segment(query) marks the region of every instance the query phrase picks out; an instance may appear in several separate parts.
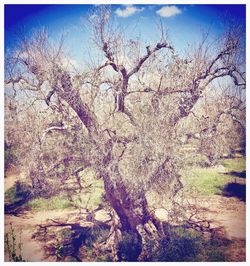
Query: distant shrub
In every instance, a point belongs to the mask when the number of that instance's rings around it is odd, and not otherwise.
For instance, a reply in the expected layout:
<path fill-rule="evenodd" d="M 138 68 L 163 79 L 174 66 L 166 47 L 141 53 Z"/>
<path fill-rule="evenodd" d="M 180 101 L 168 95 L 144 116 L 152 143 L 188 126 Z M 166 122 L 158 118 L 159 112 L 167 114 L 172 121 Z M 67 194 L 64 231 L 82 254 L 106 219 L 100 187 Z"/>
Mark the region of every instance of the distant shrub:
<path fill-rule="evenodd" d="M 16 165 L 17 163 L 17 158 L 16 154 L 15 147 L 14 145 L 10 145 L 5 142 L 4 145 L 4 167 L 5 171 L 7 171 L 11 165 Z"/>
<path fill-rule="evenodd" d="M 28 201 L 32 198 L 32 195 L 31 188 L 27 183 L 19 181 L 16 181 L 15 185 L 7 190 L 5 193 L 5 205 L 6 209 L 10 209 L 9 208 L 13 209 L 16 207 L 20 206 Z"/>

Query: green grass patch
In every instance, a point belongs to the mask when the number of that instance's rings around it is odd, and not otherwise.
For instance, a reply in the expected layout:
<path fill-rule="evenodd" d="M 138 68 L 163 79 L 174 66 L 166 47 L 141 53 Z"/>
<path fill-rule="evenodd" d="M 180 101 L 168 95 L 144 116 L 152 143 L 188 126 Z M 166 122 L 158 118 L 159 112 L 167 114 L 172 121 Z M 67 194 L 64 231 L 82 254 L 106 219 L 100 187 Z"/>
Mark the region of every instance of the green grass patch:
<path fill-rule="evenodd" d="M 4 194 L 4 201 L 5 205 L 14 204 L 15 204 L 21 201 L 27 201 L 29 200 L 31 195 L 30 186 L 24 182 L 19 182 L 19 181 L 15 183 L 15 185 L 8 189 Z"/>
<path fill-rule="evenodd" d="M 242 158 L 226 159 L 224 160 L 222 164 L 225 167 L 227 172 L 231 172 L 233 171 L 237 172 L 241 172 L 246 170 L 246 162 L 245 157 L 240 157 Z"/>
<path fill-rule="evenodd" d="M 92 210 L 98 207 L 103 201 L 103 197 L 104 189 L 103 182 L 100 180 L 96 181 L 92 184 L 91 188 L 86 191 L 83 191 L 83 192 L 79 194 L 71 195 L 72 201 L 72 206 L 76 207 L 77 208 L 81 208 L 85 209 Z"/>
<path fill-rule="evenodd" d="M 68 196 L 66 193 L 62 193 L 56 196 L 49 198 L 37 198 L 32 200 L 25 204 L 28 206 L 35 210 L 39 211 L 40 210 L 55 210 L 72 208 L 79 209 L 87 209 L 92 210 L 96 208 L 102 203 L 103 199 L 103 191 L 104 191 L 102 182 L 97 181 L 93 183 L 93 185 L 88 190 L 84 190 L 80 193 L 76 193 Z"/>
<path fill-rule="evenodd" d="M 92 169 L 88 168 L 80 173 L 80 178 L 81 184 L 83 188 L 81 192 L 73 193 L 72 191 L 68 191 L 63 192 L 59 195 L 48 198 L 37 198 L 29 201 L 26 205 L 37 211 L 42 210 L 55 210 L 71 208 L 80 209 L 85 209 L 92 210 L 96 208 L 103 202 L 103 198 L 104 186 L 102 180 L 96 180 L 95 173 Z"/>
<path fill-rule="evenodd" d="M 13 203 L 21 199 L 20 198 L 16 193 L 16 189 L 15 186 L 13 186 L 10 188 L 4 193 L 5 197 L 4 200 L 5 198 L 5 203 Z"/>
<path fill-rule="evenodd" d="M 221 188 L 225 186 L 228 183 L 235 181 L 235 176 L 228 173 L 233 172 L 240 172 L 245 171 L 246 164 L 244 156 L 243 158 L 226 159 L 221 163 L 223 164 L 213 167 L 201 168 L 203 167 L 189 167 L 182 172 L 182 180 L 185 186 L 184 190 L 185 188 L 188 192 L 190 188 L 194 188 L 199 195 L 209 196 L 219 194 L 221 194 Z"/>
<path fill-rule="evenodd" d="M 229 182 L 233 181 L 233 177 L 219 172 L 217 168 L 193 168 L 195 169 L 190 169 L 183 174 L 182 176 L 186 189 L 191 188 L 189 187 L 195 188 L 198 194 L 208 196 L 218 194 L 221 192 L 220 188 Z"/>
<path fill-rule="evenodd" d="M 42 198 L 40 198 L 34 199 L 25 204 L 27 205 L 26 206 L 30 207 L 34 210 L 54 210 L 71 208 L 72 206 L 71 202 L 69 200 L 65 195 L 61 194 L 62 195 L 55 196 L 48 199 Z"/>

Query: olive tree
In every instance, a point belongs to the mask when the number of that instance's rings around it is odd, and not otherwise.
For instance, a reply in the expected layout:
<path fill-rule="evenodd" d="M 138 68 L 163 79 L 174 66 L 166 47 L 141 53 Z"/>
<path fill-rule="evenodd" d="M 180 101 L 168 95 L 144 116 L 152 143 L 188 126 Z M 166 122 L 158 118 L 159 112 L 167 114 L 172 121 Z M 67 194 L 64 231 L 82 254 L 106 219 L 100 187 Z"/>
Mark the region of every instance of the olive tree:
<path fill-rule="evenodd" d="M 182 186 L 176 165 L 175 150 L 179 144 L 177 130 L 179 123 L 190 116 L 194 115 L 195 106 L 202 100 L 205 94 L 209 96 L 209 88 L 216 80 L 228 78 L 235 88 L 245 89 L 245 74 L 242 68 L 242 33 L 236 30 L 227 32 L 212 45 L 204 39 L 197 47 L 193 47 L 185 57 L 179 56 L 161 28 L 159 41 L 153 45 L 145 45 L 138 40 L 126 40 L 121 30 L 111 22 L 111 9 L 106 6 L 99 6 L 89 18 L 92 31 L 93 45 L 103 54 L 99 63 L 86 66 L 83 70 L 75 69 L 64 49 L 62 40 L 58 45 L 52 43 L 45 30 L 38 31 L 29 39 L 23 39 L 18 50 L 8 58 L 6 66 L 6 86 L 12 86 L 17 91 L 25 91 L 27 97 L 37 97 L 45 102 L 38 105 L 41 110 L 49 108 L 51 113 L 59 115 L 63 123 L 52 124 L 43 116 L 45 128 L 40 132 L 39 141 L 36 146 L 37 152 L 33 157 L 33 164 L 30 170 L 30 176 L 34 181 L 33 186 L 43 181 L 48 185 L 46 177 L 51 176 L 59 178 L 58 165 L 62 163 L 67 168 L 71 169 L 75 175 L 82 169 L 89 167 L 95 171 L 96 177 L 103 180 L 106 200 L 114 211 L 116 221 L 106 244 L 113 247 L 114 252 L 123 232 L 135 233 L 142 244 L 142 250 L 149 238 L 157 238 L 161 233 L 161 225 L 148 205 L 146 192 L 153 188 L 164 187 L 164 198 L 171 200 Z M 52 131 L 62 135 L 62 139 L 51 141 L 48 145 L 48 136 Z M 69 149 L 64 153 L 59 150 L 66 145 Z M 57 147 L 58 151 L 55 157 L 51 156 Z M 63 172 L 68 175 L 73 173 Z M 70 168 L 74 164 L 74 169 Z"/>

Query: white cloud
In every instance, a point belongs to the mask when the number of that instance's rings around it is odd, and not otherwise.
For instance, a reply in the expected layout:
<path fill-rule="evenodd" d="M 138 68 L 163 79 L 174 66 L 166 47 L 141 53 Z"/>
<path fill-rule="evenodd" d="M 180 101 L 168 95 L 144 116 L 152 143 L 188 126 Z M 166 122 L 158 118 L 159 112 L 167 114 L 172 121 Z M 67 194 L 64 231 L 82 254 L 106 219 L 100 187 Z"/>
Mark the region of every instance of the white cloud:
<path fill-rule="evenodd" d="M 173 6 L 165 6 L 160 9 L 157 11 L 155 12 L 162 17 L 171 17 L 182 13 L 181 8 L 180 10 L 177 6 L 171 5 Z"/>
<path fill-rule="evenodd" d="M 135 14 L 136 13 L 138 13 L 144 10 L 143 6 L 142 8 L 138 8 L 134 6 L 130 5 L 132 6 L 127 6 L 126 8 L 122 9 L 119 8 L 115 10 L 116 15 L 120 17 L 128 17 Z"/>

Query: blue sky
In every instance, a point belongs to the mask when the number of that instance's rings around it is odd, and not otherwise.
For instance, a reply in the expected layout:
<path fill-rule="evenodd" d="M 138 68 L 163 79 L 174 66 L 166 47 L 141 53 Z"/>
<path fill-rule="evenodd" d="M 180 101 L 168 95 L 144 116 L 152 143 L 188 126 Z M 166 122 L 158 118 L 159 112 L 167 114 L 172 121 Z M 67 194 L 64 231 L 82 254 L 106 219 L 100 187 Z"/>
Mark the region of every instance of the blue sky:
<path fill-rule="evenodd" d="M 112 15 L 117 22 L 127 29 L 127 37 L 132 38 L 141 33 L 145 41 L 149 42 L 157 41 L 155 21 L 161 19 L 168 29 L 170 39 L 180 53 L 187 47 L 187 43 L 191 44 L 199 40 L 201 29 L 209 29 L 212 35 L 219 34 L 223 29 L 223 22 L 226 18 L 230 17 L 241 23 L 245 26 L 245 5 L 145 5 L 133 5 L 128 6 L 122 5 L 112 5 Z M 48 28 L 50 36 L 57 40 L 62 32 L 67 32 L 66 39 L 66 43 L 73 59 L 78 60 L 84 57 L 91 47 L 89 43 L 89 31 L 83 27 L 84 23 L 84 19 L 95 6 L 89 5 L 5 5 L 5 50 L 15 48 L 16 42 L 16 35 L 20 30 L 25 34 L 29 35 L 32 30 L 39 27 L 44 26 Z"/>

